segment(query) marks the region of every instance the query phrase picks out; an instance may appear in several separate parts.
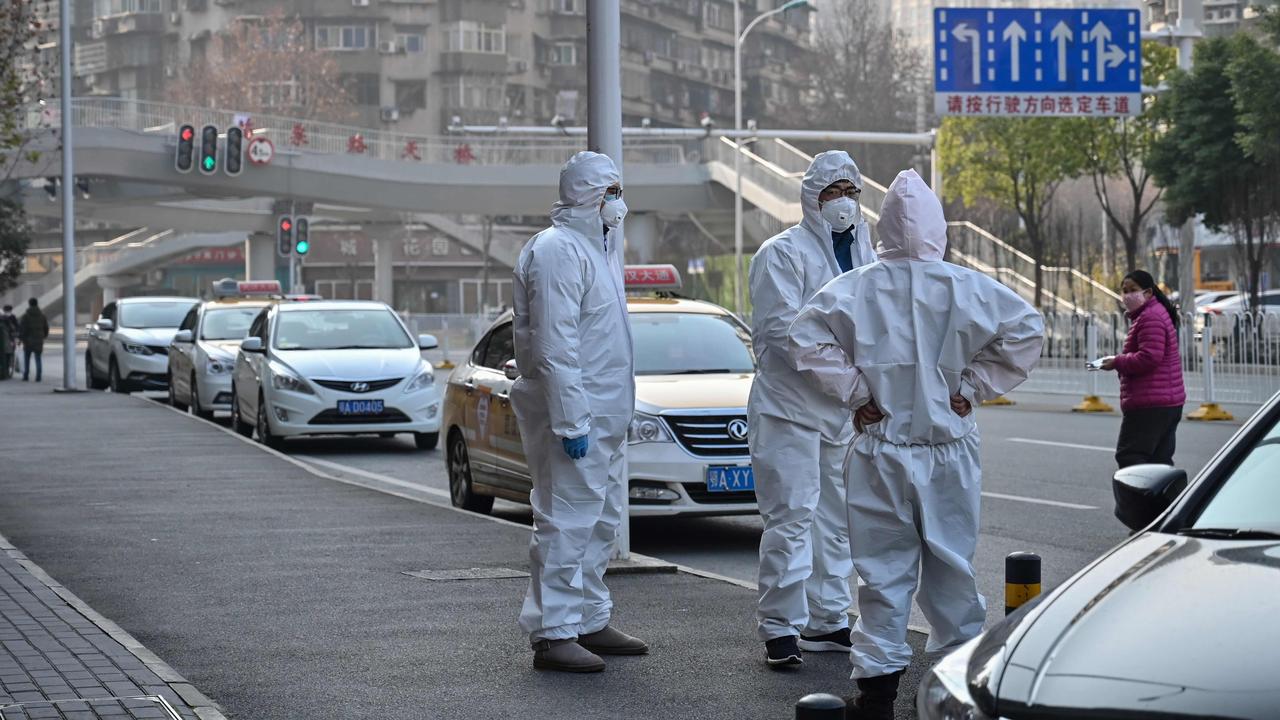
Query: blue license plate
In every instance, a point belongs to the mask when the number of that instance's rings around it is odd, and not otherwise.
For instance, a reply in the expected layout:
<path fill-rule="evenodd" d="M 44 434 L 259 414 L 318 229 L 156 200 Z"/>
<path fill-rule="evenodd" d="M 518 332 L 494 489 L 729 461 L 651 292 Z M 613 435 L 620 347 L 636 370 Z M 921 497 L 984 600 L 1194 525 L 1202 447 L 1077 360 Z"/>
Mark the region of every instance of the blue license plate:
<path fill-rule="evenodd" d="M 755 491 L 753 471 L 750 466 L 712 466 L 707 468 L 706 477 L 707 488 L 709 492 L 734 492 Z"/>
<path fill-rule="evenodd" d="M 351 415 L 355 416 L 364 415 L 376 415 L 384 412 L 384 400 L 339 400 L 337 403 L 337 410 L 340 415 Z"/>

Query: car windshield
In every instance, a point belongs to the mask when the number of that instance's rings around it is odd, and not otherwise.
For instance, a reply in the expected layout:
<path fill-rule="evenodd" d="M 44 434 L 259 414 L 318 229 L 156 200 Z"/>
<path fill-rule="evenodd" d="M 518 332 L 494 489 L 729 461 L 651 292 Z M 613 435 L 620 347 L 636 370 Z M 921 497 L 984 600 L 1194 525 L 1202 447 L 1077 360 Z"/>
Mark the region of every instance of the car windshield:
<path fill-rule="evenodd" d="M 190 302 L 171 302 L 121 303 L 118 313 L 119 326 L 133 328 L 176 328 L 180 326 L 183 320 L 194 304 Z"/>
<path fill-rule="evenodd" d="M 260 311 L 261 307 L 245 306 L 243 307 L 227 308 L 205 311 L 201 332 L 201 340 L 241 340 L 246 336 L 253 321 Z"/>
<path fill-rule="evenodd" d="M 749 332 L 727 316 L 695 313 L 634 312 L 630 314 L 635 352 L 635 371 L 637 375 L 751 373 L 755 370 Z"/>
<path fill-rule="evenodd" d="M 1271 426 L 1249 450 L 1248 454 L 1235 466 L 1191 526 L 1194 529 L 1221 528 L 1237 530 L 1258 530 L 1280 532 L 1280 472 L 1276 472 L 1280 464 L 1280 413 L 1275 413 Z"/>
<path fill-rule="evenodd" d="M 375 309 L 317 309 L 281 312 L 277 324 L 274 347 L 279 350 L 294 351 L 348 349 L 400 349 L 413 347 L 413 342 L 394 315 L 389 310 Z"/>

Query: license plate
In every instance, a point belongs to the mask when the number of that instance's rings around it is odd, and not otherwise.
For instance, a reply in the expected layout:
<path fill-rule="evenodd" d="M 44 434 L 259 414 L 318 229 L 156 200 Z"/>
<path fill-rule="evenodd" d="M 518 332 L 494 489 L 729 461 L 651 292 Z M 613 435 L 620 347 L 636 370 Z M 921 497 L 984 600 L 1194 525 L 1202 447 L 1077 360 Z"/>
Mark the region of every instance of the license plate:
<path fill-rule="evenodd" d="M 753 469 L 749 466 L 713 466 L 707 468 L 706 475 L 707 488 L 709 492 L 734 492 L 755 491 Z"/>
<path fill-rule="evenodd" d="M 375 415 L 383 413 L 384 409 L 384 400 L 339 400 L 337 403 L 337 410 L 340 415 Z"/>

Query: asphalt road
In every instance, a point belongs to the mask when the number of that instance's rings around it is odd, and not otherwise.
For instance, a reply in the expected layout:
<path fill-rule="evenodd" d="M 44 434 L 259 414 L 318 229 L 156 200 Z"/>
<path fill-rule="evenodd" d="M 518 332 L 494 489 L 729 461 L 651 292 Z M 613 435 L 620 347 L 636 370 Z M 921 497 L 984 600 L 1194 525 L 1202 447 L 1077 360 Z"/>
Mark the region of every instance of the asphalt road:
<path fill-rule="evenodd" d="M 1032 551 L 1042 556 L 1044 588 L 1058 584 L 1127 536 L 1127 530 L 1113 516 L 1110 477 L 1115 468 L 1112 454 L 1120 423 L 1119 414 L 1083 415 L 1068 411 L 1077 398 L 1060 395 L 1014 395 L 1017 406 L 980 409 L 979 423 L 983 438 L 984 492 L 978 559 L 979 588 L 988 598 L 988 622 L 1003 616 L 1004 556 L 1013 551 Z M 718 518 L 636 518 L 631 525 L 633 551 L 754 584 L 761 520 L 755 516 Z M 429 452 L 417 451 L 408 435 L 385 439 L 373 437 L 290 439 L 284 451 L 324 471 L 395 488 L 407 485 L 447 499 L 448 482 L 443 449 Z M 1192 473 L 1198 471 L 1236 430 L 1252 408 L 1232 406 L 1237 422 L 1180 424 L 1176 462 Z M 528 507 L 498 500 L 493 514 L 517 522 L 530 523 Z M 46 382 L 53 384 L 61 379 L 59 347 L 53 345 L 46 354 Z M 913 613 L 913 625 L 925 627 L 918 610 Z"/>

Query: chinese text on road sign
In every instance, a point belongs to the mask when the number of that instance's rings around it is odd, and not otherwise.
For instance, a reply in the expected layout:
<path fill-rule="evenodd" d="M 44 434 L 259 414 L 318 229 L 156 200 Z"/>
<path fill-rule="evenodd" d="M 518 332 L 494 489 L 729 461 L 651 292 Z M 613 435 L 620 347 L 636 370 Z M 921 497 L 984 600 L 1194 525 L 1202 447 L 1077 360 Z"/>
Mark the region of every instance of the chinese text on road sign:
<path fill-rule="evenodd" d="M 934 10 L 935 111 L 947 115 L 1056 116 L 1096 116 L 1135 115 L 1141 112 L 1141 28 L 1139 11 L 1119 9 L 1039 9 L 938 8 Z"/>

